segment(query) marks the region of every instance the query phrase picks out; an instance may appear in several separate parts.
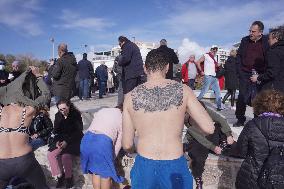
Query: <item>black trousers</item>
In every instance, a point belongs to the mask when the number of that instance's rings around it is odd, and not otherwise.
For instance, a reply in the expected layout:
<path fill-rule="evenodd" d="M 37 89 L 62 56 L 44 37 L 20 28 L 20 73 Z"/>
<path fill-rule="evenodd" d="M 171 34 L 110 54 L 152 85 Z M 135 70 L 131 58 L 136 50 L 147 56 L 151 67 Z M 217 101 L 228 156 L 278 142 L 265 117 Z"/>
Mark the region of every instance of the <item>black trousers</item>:
<path fill-rule="evenodd" d="M 236 110 L 235 114 L 238 121 L 242 123 L 245 122 L 246 119 L 245 114 L 246 109 L 246 105 L 250 105 L 250 101 L 251 102 L 249 94 L 250 94 L 250 89 L 252 85 L 252 83 L 250 80 L 250 78 L 252 74 L 249 72 L 240 71 L 239 80 L 240 85 L 239 86 L 239 92 L 238 99 L 236 105 Z M 261 85 L 256 85 L 255 83 L 256 87 L 256 92 L 259 92 L 261 89 Z"/>
<path fill-rule="evenodd" d="M 193 174 L 194 178 L 199 177 L 201 177 L 204 170 L 205 163 L 207 158 L 210 151 L 210 150 L 205 147 L 198 142 L 197 140 L 193 139 L 189 141 L 188 146 L 189 144 L 188 150 L 189 148 L 188 154 L 192 161 L 191 162 L 192 176 Z M 220 124 L 216 123 L 215 124 L 215 130 L 213 134 L 207 136 L 205 137 L 215 145 L 218 146 L 220 142 L 221 142 L 228 139 L 227 138 L 226 135 L 221 132 L 221 129 Z"/>
<path fill-rule="evenodd" d="M 48 189 L 49 187 L 47 186 L 45 176 L 42 170 L 33 153 L 29 153 L 27 154 L 19 157 L 6 159 L 0 159 L 0 189 L 5 188 L 9 182 L 13 177 L 17 177 L 25 179 L 28 183 L 32 184 L 35 188 L 36 189 Z"/>
<path fill-rule="evenodd" d="M 224 105 L 225 102 L 228 98 L 229 97 L 231 96 L 231 106 L 234 106 L 235 99 L 235 95 L 236 91 L 235 89 L 227 89 L 227 92 L 224 97 L 222 101 Z"/>

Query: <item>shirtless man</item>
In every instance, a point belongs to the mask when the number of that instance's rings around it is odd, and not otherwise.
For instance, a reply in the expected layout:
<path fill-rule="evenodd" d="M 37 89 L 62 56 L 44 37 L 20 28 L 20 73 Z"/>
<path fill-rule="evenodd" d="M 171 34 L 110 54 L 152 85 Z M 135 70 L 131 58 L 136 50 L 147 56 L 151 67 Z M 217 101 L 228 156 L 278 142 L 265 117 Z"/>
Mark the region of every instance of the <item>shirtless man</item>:
<path fill-rule="evenodd" d="M 127 94 L 124 102 L 123 121 L 123 137 L 122 144 L 124 149 L 130 153 L 133 149 L 133 142 L 135 131 L 138 136 L 137 153 L 134 166 L 131 171 L 131 183 L 133 189 L 167 188 L 184 189 L 192 188 L 192 176 L 188 169 L 187 162 L 183 155 L 182 132 L 184 125 L 184 117 L 186 110 L 204 133 L 212 134 L 214 130 L 214 124 L 204 108 L 200 104 L 191 89 L 187 86 L 174 81 L 165 79 L 169 66 L 168 67 L 169 60 L 163 52 L 156 49 L 149 52 L 147 56 L 144 69 L 147 74 L 147 82 L 141 85 L 137 86 L 134 90 Z"/>
<path fill-rule="evenodd" d="M 39 76 L 38 68 L 31 67 L 31 70 L 27 71 L 10 84 L 1 92 L 0 97 L 1 95 L 0 103 L 5 105 L 4 107 L 0 106 L 0 175 L 0 189 L 5 188 L 11 178 L 16 176 L 25 179 L 37 189 L 48 189 L 44 174 L 32 151 L 29 141 L 28 127 L 31 123 L 33 117 L 36 113 L 36 107 L 40 107 L 43 104 L 47 103 L 49 98 L 49 92 L 42 79 L 31 79 L 32 77 Z M 35 100 L 29 99 L 26 95 L 34 93 L 27 88 L 27 81 L 30 85 L 36 82 L 42 95 L 38 96 L 37 95 Z M 22 92 L 12 94 L 10 90 L 17 90 Z"/>

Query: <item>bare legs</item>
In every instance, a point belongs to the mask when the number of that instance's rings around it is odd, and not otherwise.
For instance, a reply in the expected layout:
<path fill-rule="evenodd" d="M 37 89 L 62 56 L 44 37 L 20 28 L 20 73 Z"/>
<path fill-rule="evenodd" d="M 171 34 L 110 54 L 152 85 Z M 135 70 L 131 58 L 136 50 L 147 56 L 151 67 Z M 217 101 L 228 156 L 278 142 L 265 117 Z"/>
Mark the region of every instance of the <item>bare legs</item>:
<path fill-rule="evenodd" d="M 93 188 L 94 189 L 111 189 L 111 179 L 109 178 L 103 178 L 98 175 L 93 174 L 92 178 Z"/>

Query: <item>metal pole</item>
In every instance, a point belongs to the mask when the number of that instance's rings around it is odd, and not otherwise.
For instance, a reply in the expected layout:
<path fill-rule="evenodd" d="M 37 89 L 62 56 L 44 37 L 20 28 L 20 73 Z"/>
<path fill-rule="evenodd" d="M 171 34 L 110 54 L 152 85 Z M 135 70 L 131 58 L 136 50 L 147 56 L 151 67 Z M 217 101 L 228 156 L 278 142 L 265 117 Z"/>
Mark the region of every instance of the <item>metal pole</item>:
<path fill-rule="evenodd" d="M 54 53 L 55 49 L 55 46 L 54 41 L 55 41 L 53 37 L 51 37 L 50 40 L 52 43 L 52 57 L 54 61 L 55 57 L 55 51 Z"/>

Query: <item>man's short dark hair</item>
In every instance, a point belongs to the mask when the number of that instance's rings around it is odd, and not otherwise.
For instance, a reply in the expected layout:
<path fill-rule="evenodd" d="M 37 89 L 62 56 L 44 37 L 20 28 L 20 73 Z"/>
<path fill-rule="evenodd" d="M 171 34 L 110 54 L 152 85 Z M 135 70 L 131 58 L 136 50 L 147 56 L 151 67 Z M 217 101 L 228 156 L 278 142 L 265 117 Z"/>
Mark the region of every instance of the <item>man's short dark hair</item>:
<path fill-rule="evenodd" d="M 124 36 L 119 36 L 118 40 L 120 43 L 128 41 L 128 38 Z"/>
<path fill-rule="evenodd" d="M 253 25 L 257 25 L 260 31 L 263 31 L 264 29 L 264 24 L 260 21 L 255 21 L 251 24 Z"/>
<path fill-rule="evenodd" d="M 87 53 L 83 53 L 83 59 L 87 59 Z"/>
<path fill-rule="evenodd" d="M 161 71 L 170 63 L 170 59 L 168 55 L 163 51 L 158 49 L 153 49 L 147 54 L 145 64 L 146 70 L 149 71 L 153 72 L 157 71 Z"/>
<path fill-rule="evenodd" d="M 272 38 L 277 38 L 278 41 L 283 41 L 284 39 L 284 26 L 278 26 L 280 27 L 270 29 L 269 33 L 274 37 Z"/>

